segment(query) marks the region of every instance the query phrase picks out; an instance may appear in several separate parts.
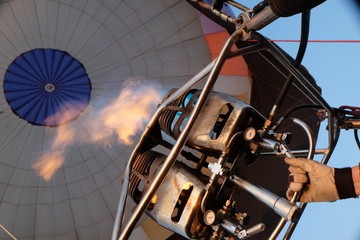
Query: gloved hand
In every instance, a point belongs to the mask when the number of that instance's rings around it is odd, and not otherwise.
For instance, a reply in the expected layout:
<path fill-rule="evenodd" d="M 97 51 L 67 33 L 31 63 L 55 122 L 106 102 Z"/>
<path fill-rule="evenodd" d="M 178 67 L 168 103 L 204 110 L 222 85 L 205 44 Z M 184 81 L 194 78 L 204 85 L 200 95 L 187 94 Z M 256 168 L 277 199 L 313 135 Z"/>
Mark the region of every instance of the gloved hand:
<path fill-rule="evenodd" d="M 289 169 L 290 173 L 289 178 L 290 184 L 287 193 L 288 200 L 291 198 L 295 192 L 303 190 L 299 200 L 301 202 L 329 202 L 352 197 L 356 197 L 352 175 L 351 168 L 341 168 L 343 169 L 333 168 L 315 161 L 302 158 L 285 158 L 285 162 L 290 165 Z"/>
<path fill-rule="evenodd" d="M 289 169 L 290 173 L 289 178 L 290 183 L 288 189 L 287 196 L 290 200 L 294 193 L 302 190 L 302 193 L 299 200 L 301 202 L 328 202 L 335 201 L 340 199 L 336 188 L 334 174 L 335 176 L 335 169 L 333 168 L 315 161 L 302 158 L 285 158 L 285 162 L 290 165 Z"/>

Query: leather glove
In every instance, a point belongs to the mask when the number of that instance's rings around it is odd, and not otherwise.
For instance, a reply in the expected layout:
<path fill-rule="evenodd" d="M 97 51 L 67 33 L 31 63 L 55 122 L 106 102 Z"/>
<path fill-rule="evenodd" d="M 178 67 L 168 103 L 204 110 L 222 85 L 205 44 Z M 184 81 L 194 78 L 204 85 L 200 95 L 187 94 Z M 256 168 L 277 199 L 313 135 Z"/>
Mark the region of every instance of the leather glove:
<path fill-rule="evenodd" d="M 294 192 L 303 190 L 299 200 L 301 202 L 330 202 L 350 197 L 356 197 L 352 179 L 351 168 L 337 169 L 327 166 L 316 161 L 303 158 L 285 158 L 285 162 L 290 165 L 289 169 L 290 173 L 289 178 L 290 183 L 286 194 L 288 199 L 292 198 Z"/>

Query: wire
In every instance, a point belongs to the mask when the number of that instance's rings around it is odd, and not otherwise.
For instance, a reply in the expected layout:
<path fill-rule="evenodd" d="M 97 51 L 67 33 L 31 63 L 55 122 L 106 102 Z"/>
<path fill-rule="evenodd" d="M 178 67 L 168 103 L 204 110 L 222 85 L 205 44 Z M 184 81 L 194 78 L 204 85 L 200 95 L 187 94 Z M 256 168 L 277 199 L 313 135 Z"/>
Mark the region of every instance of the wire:
<path fill-rule="evenodd" d="M 308 41 L 309 33 L 310 18 L 311 12 L 310 10 L 309 10 L 302 13 L 301 26 L 301 35 L 300 42 L 297 54 L 293 66 L 298 69 L 301 65 L 301 63 L 305 54 Z M 280 92 L 275 101 L 274 106 L 268 118 L 269 122 L 271 123 L 274 119 L 277 113 L 278 108 L 281 106 L 289 90 L 292 85 L 294 78 L 293 74 L 288 74 L 288 75 L 284 84 L 280 91 Z"/>
<path fill-rule="evenodd" d="M 17 240 L 18 239 L 14 237 L 1 223 L 0 226 L 13 240 Z"/>
<path fill-rule="evenodd" d="M 360 142 L 358 134 L 358 129 L 356 129 L 355 128 L 354 133 L 355 140 L 360 151 Z"/>
<path fill-rule="evenodd" d="M 275 131 L 277 130 L 279 126 L 281 126 L 284 121 L 294 112 L 298 110 L 307 108 L 318 109 L 323 109 L 323 107 L 319 105 L 301 105 L 291 109 L 282 116 L 276 123 L 273 128 L 273 131 Z"/>

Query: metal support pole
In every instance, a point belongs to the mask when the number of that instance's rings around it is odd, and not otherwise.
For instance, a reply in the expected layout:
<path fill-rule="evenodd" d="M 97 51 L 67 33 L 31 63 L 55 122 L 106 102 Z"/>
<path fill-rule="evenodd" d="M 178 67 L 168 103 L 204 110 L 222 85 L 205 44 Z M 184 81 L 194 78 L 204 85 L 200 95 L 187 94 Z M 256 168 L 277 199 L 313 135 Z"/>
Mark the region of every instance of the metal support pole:
<path fill-rule="evenodd" d="M 304 129 L 308 137 L 309 145 L 309 150 L 307 158 L 312 159 L 314 155 L 315 151 L 315 144 L 313 135 L 309 126 L 299 119 L 296 118 L 292 120 Z M 284 237 L 284 239 L 289 239 L 297 224 L 302 212 L 306 206 L 306 204 L 301 204 L 299 207 L 299 215 L 297 219 L 290 224 Z M 277 226 L 270 236 L 269 240 L 274 240 L 279 234 L 285 225 L 288 219 L 282 218 L 279 222 Z M 290 201 L 290 202 L 295 204 L 298 200 L 300 196 L 300 192 L 295 192 Z M 283 148 L 285 148 L 283 153 L 288 157 L 294 157 L 294 155 L 289 151 L 285 145 L 282 145 Z"/>
<path fill-rule="evenodd" d="M 217 57 L 198 73 L 166 99 L 164 101 L 158 108 L 146 127 L 140 139 L 138 144 L 135 148 L 130 158 L 125 170 L 124 179 L 116 216 L 112 236 L 112 240 L 117 240 L 121 232 L 127 198 L 127 194 L 129 183 L 130 175 L 132 167 L 133 162 L 138 154 L 141 147 L 142 142 L 147 136 L 152 128 L 157 122 L 163 111 L 169 104 L 195 85 L 208 74 L 209 74 L 214 67 L 216 62 L 218 61 L 218 57 Z M 258 51 L 265 48 L 263 46 L 257 45 L 253 45 L 249 46 L 235 51 L 227 53 L 229 59 L 231 58 L 247 54 Z"/>
<path fill-rule="evenodd" d="M 119 237 L 122 226 L 127 198 L 127 193 L 129 185 L 130 177 L 131 170 L 135 159 L 138 154 L 141 147 L 143 141 L 147 136 L 152 128 L 157 122 L 163 111 L 170 103 L 180 96 L 186 91 L 192 87 L 209 73 L 214 66 L 217 59 L 215 59 L 211 62 L 203 69 L 186 83 L 178 89 L 168 98 L 160 105 L 146 127 L 139 141 L 132 154 L 126 167 L 124 177 L 124 181 L 122 185 L 122 189 L 120 197 L 116 216 L 114 224 L 112 236 L 112 240 L 116 240 Z"/>
<path fill-rule="evenodd" d="M 199 99 L 192 112 L 190 116 L 189 120 L 184 129 L 177 140 L 173 148 L 166 159 L 160 170 L 158 174 L 153 181 L 149 188 L 144 195 L 141 200 L 123 231 L 120 235 L 119 239 L 128 239 L 133 229 L 153 196 L 169 170 L 176 160 L 176 156 L 177 157 L 184 146 L 191 128 L 195 121 L 197 117 L 205 105 L 205 103 L 212 89 L 229 52 L 231 52 L 231 48 L 235 43 L 238 39 L 242 32 L 243 31 L 235 31 L 230 37 L 225 44 L 219 56 L 216 60 L 214 66 L 202 91 L 199 97 Z"/>
<path fill-rule="evenodd" d="M 278 196 L 261 187 L 255 185 L 233 174 L 229 179 L 238 186 L 242 188 L 251 194 L 260 201 L 270 208 L 276 213 L 282 217 L 286 221 L 292 221 L 296 220 L 298 211 L 298 207 L 294 204 L 285 199 Z"/>

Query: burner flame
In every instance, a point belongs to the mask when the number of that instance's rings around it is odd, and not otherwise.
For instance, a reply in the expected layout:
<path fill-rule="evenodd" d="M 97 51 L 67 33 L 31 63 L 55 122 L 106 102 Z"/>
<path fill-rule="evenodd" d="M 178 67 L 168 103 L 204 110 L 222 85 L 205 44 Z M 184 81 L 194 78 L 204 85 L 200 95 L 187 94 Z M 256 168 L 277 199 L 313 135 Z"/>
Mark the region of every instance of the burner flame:
<path fill-rule="evenodd" d="M 81 119 L 81 124 L 85 126 L 90 136 L 89 138 L 79 137 L 83 135 L 77 133 L 78 128 L 72 127 L 72 123 L 60 126 L 56 128 L 56 135 L 53 143 L 50 149 L 32 166 L 43 179 L 47 181 L 51 180 L 58 169 L 62 167 L 65 162 L 64 156 L 67 148 L 71 146 L 75 141 L 78 143 L 85 143 L 88 141 L 95 141 L 100 143 L 109 145 L 114 134 L 118 142 L 129 146 L 135 143 L 133 139 L 139 131 L 143 129 L 146 121 L 148 121 L 155 106 L 161 100 L 160 95 L 154 86 L 147 85 L 137 81 L 131 81 L 123 88 L 118 97 L 105 107 L 99 112 L 92 109 L 87 109 L 88 113 L 89 119 Z M 51 121 L 52 117 L 59 118 L 59 114 L 65 118 L 73 114 L 73 107 L 67 104 L 47 120 Z"/>

